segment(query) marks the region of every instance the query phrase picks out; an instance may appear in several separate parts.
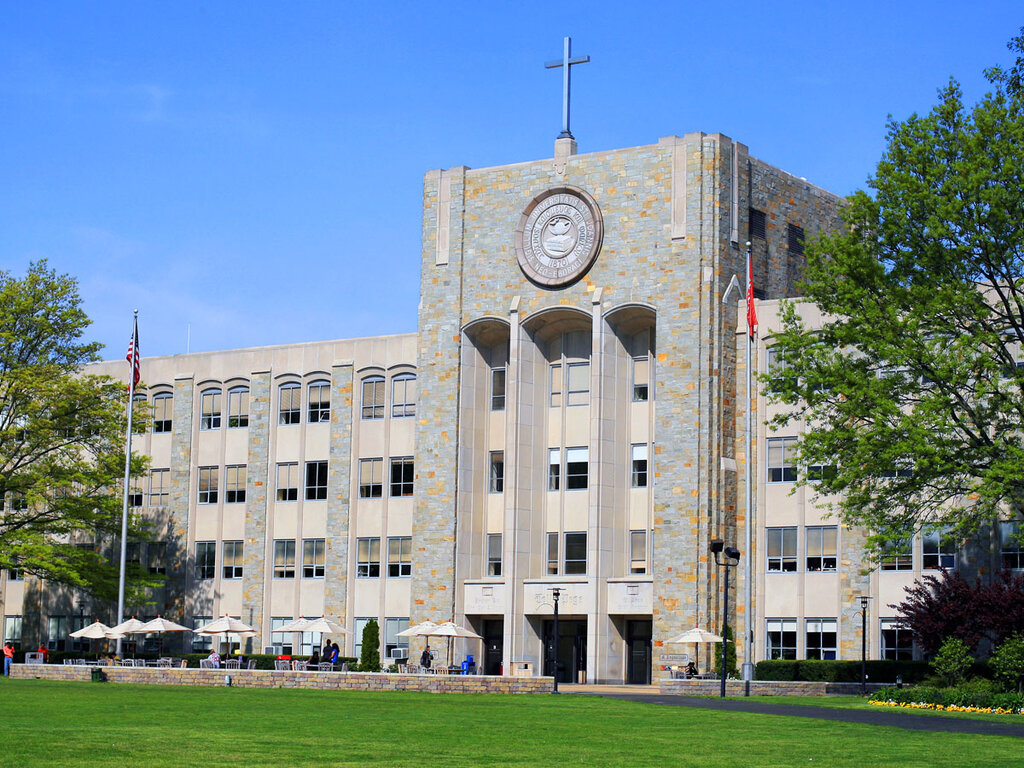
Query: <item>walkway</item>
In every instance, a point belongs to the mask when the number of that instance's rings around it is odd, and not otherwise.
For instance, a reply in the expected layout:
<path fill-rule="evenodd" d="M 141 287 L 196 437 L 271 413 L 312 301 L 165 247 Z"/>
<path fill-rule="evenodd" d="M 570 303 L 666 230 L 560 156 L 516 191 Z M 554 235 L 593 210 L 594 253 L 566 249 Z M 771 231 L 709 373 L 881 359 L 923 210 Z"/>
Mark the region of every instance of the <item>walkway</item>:
<path fill-rule="evenodd" d="M 883 707 L 861 710 L 762 702 L 736 698 L 705 698 L 661 694 L 655 686 L 571 685 L 559 684 L 560 691 L 566 693 L 601 696 L 653 704 L 811 718 L 924 731 L 1009 736 L 1024 738 L 1024 723 L 987 721 L 927 714 L 913 714 Z"/>

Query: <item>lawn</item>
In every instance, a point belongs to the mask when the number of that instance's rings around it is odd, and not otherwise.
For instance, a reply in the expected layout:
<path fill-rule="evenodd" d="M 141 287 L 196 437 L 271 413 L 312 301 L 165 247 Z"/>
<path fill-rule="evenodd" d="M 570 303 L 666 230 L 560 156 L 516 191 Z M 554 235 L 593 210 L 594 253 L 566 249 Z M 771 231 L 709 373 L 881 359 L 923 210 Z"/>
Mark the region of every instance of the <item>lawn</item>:
<path fill-rule="evenodd" d="M 671 707 L 586 696 L 451 695 L 300 690 L 141 686 L 0 679 L 0 698 L 4 705 L 0 735 L 0 766 L 84 766 L 275 766 L 420 766 L 428 764 L 446 766 L 699 766 L 703 768 L 758 766 L 934 766 L 938 755 L 956 756 L 956 766 L 1024 765 L 1023 741 L 1009 737 L 920 732 L 796 718 Z"/>

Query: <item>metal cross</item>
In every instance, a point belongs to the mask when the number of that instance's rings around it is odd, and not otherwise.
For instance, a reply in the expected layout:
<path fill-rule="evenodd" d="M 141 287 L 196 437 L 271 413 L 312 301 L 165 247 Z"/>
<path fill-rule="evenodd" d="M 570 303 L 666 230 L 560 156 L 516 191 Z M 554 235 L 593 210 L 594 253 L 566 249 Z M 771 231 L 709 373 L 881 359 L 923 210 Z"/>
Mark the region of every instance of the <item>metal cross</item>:
<path fill-rule="evenodd" d="M 571 37 L 564 37 L 563 60 L 550 61 L 545 64 L 545 68 L 563 68 L 563 120 L 562 131 L 558 138 L 573 138 L 569 128 L 570 116 L 570 70 L 572 65 L 590 62 L 590 55 L 571 58 Z"/>

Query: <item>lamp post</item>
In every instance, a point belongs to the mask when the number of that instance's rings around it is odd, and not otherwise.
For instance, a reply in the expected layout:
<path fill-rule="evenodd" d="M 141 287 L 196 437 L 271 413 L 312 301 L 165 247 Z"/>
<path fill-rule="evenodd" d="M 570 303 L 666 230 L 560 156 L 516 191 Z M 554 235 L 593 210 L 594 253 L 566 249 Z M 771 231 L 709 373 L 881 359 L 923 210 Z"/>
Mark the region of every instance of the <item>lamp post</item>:
<path fill-rule="evenodd" d="M 553 597 L 553 631 L 552 654 L 552 663 L 554 675 L 553 694 L 558 694 L 558 669 L 559 665 L 558 658 L 559 626 L 559 609 L 560 587 L 555 587 L 551 589 Z"/>
<path fill-rule="evenodd" d="M 866 671 L 867 647 L 867 613 L 868 603 L 871 597 L 862 595 L 859 597 L 862 617 L 862 632 L 861 655 L 861 694 L 866 695 L 866 682 L 867 678 Z"/>
<path fill-rule="evenodd" d="M 710 543 L 710 551 L 713 553 L 716 565 L 725 568 L 723 595 L 722 623 L 721 687 L 719 696 L 726 697 L 726 681 L 727 671 L 726 667 L 727 651 L 727 639 L 725 635 L 725 629 L 728 619 L 728 603 L 729 569 L 738 565 L 741 555 L 740 551 L 734 547 L 725 547 L 723 539 L 713 539 Z M 720 553 L 724 554 L 725 560 L 721 561 L 719 557 Z"/>

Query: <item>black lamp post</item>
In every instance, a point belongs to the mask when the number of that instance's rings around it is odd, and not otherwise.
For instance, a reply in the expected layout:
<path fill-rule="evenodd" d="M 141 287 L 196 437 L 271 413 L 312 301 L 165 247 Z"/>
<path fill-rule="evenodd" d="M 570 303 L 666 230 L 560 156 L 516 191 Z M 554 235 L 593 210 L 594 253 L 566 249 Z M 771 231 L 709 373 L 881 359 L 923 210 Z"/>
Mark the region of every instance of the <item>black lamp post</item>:
<path fill-rule="evenodd" d="M 866 671 L 867 647 L 867 613 L 868 603 L 871 597 L 862 595 L 859 597 L 862 616 L 862 629 L 861 660 L 862 664 L 861 673 L 861 694 L 866 695 L 866 682 L 867 678 Z"/>
<path fill-rule="evenodd" d="M 558 654 L 559 632 L 559 608 L 560 588 L 556 587 L 551 589 L 553 597 L 553 629 L 552 656 L 552 662 L 554 677 L 553 694 L 558 694 L 558 676 L 559 669 Z"/>
<path fill-rule="evenodd" d="M 723 596 L 722 623 L 721 687 L 720 692 L 721 697 L 726 697 L 726 681 L 727 671 L 726 667 L 727 649 L 727 639 L 725 635 L 725 630 L 728 620 L 729 569 L 738 565 L 741 555 L 740 551 L 734 547 L 725 547 L 723 539 L 713 539 L 710 543 L 710 551 L 713 553 L 716 565 L 725 568 Z M 719 559 L 719 553 L 724 554 L 725 562 Z"/>

